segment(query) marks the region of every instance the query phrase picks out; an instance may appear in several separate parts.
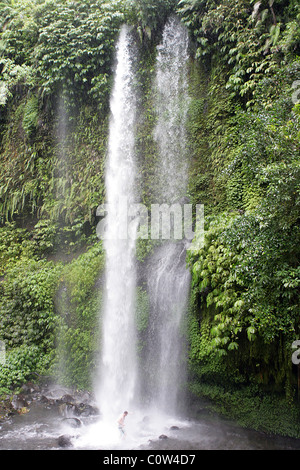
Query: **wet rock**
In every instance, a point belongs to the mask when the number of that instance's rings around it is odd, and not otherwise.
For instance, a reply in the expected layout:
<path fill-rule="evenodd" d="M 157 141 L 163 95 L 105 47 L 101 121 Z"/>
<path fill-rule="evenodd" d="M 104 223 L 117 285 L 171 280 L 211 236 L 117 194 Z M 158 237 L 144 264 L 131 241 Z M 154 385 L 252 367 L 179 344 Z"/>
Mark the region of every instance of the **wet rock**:
<path fill-rule="evenodd" d="M 0 425 L 2 421 L 3 420 L 10 420 L 11 417 L 14 416 L 15 412 L 16 412 L 13 408 L 11 402 L 11 400 L 9 396 L 7 396 L 7 397 L 0 401 Z"/>
<path fill-rule="evenodd" d="M 18 411 L 24 408 L 28 408 L 28 404 L 24 396 L 25 395 L 17 394 L 19 395 L 14 395 L 12 399 L 11 404 L 13 410 Z"/>
<path fill-rule="evenodd" d="M 63 421 L 64 422 L 70 425 L 71 427 L 76 428 L 81 427 L 82 425 L 82 421 L 81 423 L 80 419 L 76 418 L 64 418 Z"/>
<path fill-rule="evenodd" d="M 66 388 L 58 386 L 59 385 L 53 385 L 45 388 L 44 393 L 46 396 L 58 401 L 59 401 L 63 398 L 60 398 L 66 396 L 70 395 L 69 391 Z"/>
<path fill-rule="evenodd" d="M 27 395 L 32 394 L 39 391 L 39 387 L 35 384 L 31 383 L 33 382 L 29 382 L 27 383 L 22 385 L 21 389 L 20 390 L 22 394 Z"/>
<path fill-rule="evenodd" d="M 167 436 L 163 434 L 159 436 L 159 439 L 163 440 L 164 439 L 168 439 L 168 436 Z"/>
<path fill-rule="evenodd" d="M 68 418 L 69 417 L 77 416 L 82 417 L 88 417 L 92 416 L 99 415 L 99 411 L 98 408 L 87 403 L 81 402 L 78 405 L 71 395 L 67 395 L 58 400 L 57 401 L 59 414 L 64 417 Z"/>
<path fill-rule="evenodd" d="M 77 391 L 76 397 L 79 402 L 88 403 L 92 401 L 92 396 L 90 392 L 84 391 L 79 391 L 78 393 Z"/>
<path fill-rule="evenodd" d="M 62 396 L 60 400 L 61 402 L 69 404 L 73 404 L 75 401 L 73 397 L 71 395 L 67 394 L 63 396 Z"/>
<path fill-rule="evenodd" d="M 79 405 L 75 407 L 74 411 L 77 417 L 78 416 L 87 417 L 94 416 L 99 414 L 99 412 L 98 408 L 95 407 L 86 403 L 80 403 Z"/>
<path fill-rule="evenodd" d="M 71 436 L 67 435 L 62 435 L 58 437 L 58 443 L 59 447 L 72 447 Z"/>
<path fill-rule="evenodd" d="M 74 406 L 66 403 L 63 403 L 58 406 L 58 411 L 61 416 L 66 417 L 66 418 L 70 416 L 70 414 L 73 414 L 74 408 Z"/>
<path fill-rule="evenodd" d="M 43 404 L 48 405 L 53 403 L 49 398 L 44 395 L 41 395 L 38 400 L 39 402 Z"/>
<path fill-rule="evenodd" d="M 40 405 L 44 408 L 49 410 L 57 407 L 55 400 L 52 399 L 47 397 L 46 395 L 39 395 L 35 397 L 34 398 L 35 403 L 36 403 Z"/>

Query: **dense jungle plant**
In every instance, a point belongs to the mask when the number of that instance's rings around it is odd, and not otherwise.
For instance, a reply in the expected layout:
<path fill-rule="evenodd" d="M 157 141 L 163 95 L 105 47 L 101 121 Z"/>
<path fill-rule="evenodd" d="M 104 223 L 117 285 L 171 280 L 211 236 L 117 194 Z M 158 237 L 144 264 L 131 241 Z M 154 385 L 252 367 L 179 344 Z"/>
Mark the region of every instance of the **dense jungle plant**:
<path fill-rule="evenodd" d="M 51 371 L 61 382 L 68 386 L 85 389 L 90 389 L 92 385 L 92 378 L 96 365 L 96 354 L 100 346 L 100 326 L 99 317 L 103 295 L 101 283 L 104 266 L 104 254 L 101 242 L 98 242 L 83 254 L 66 265 L 62 271 L 55 301 L 56 310 L 60 317 L 56 331 L 57 344 L 56 355 Z"/>
<path fill-rule="evenodd" d="M 243 0 L 226 1 L 180 0 L 179 5 L 179 12 L 190 31 L 196 45 L 196 56 L 200 58 L 208 56 L 216 58 L 223 68 L 223 72 L 227 77 L 227 88 L 232 92 L 232 96 L 242 97 L 242 102 L 248 106 L 252 105 L 258 83 L 262 79 L 272 75 L 278 68 L 287 63 L 287 51 L 291 51 L 294 56 L 299 54 L 299 45 L 297 41 L 299 30 L 296 26 L 297 20 L 299 23 L 299 5 L 295 2 L 290 2 L 269 0 L 248 2 Z M 293 17 L 291 21 L 287 19 L 291 13 Z"/>
<path fill-rule="evenodd" d="M 62 266 L 43 260 L 36 260 L 24 257 L 6 269 L 5 278 L 1 283 L 0 320 L 0 338 L 4 342 L 6 350 L 6 363 L 1 367 L 0 378 L 0 387 L 8 388 L 20 385 L 27 380 L 37 378 L 37 376 L 46 372 L 54 358 L 53 352 L 55 344 L 55 332 L 57 317 L 54 306 L 54 298 Z"/>

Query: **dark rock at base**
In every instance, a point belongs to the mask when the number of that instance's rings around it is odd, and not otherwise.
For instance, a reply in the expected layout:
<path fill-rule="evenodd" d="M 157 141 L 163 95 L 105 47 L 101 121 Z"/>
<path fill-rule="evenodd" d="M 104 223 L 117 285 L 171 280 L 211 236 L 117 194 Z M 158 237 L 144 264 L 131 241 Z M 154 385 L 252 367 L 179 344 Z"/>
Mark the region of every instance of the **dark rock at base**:
<path fill-rule="evenodd" d="M 84 391 L 79 391 L 81 392 L 77 392 L 76 397 L 77 395 L 77 400 L 84 403 L 88 403 L 88 402 L 92 401 L 92 396 L 90 392 Z"/>
<path fill-rule="evenodd" d="M 72 418 L 65 418 L 62 420 L 74 428 L 77 428 L 82 426 L 82 421 L 81 423 L 80 419 L 71 417 Z"/>
<path fill-rule="evenodd" d="M 66 417 L 72 417 L 75 413 L 76 409 L 76 405 L 67 403 L 63 403 L 58 406 L 58 411 L 61 416 Z"/>
<path fill-rule="evenodd" d="M 76 415 L 79 416 L 85 417 L 94 416 L 99 414 L 99 410 L 95 407 L 91 405 L 85 403 L 81 403 L 78 405 L 76 405 L 75 412 Z"/>
<path fill-rule="evenodd" d="M 72 446 L 71 437 L 72 436 L 66 435 L 62 435 L 58 437 L 58 443 L 59 447 L 70 447 Z"/>
<path fill-rule="evenodd" d="M 46 405 L 53 404 L 53 401 L 52 401 L 47 397 L 44 395 L 42 395 L 40 396 L 38 401 L 41 403 Z"/>
<path fill-rule="evenodd" d="M 88 417 L 92 416 L 99 415 L 99 411 L 97 407 L 91 405 L 83 402 L 77 403 L 74 397 L 67 394 L 56 400 L 58 407 L 59 414 L 65 417 L 71 417 L 75 416 Z"/>
<path fill-rule="evenodd" d="M 163 434 L 159 436 L 159 439 L 163 440 L 161 439 L 167 439 L 169 438 L 165 435 Z"/>
<path fill-rule="evenodd" d="M 63 396 L 60 399 L 60 400 L 62 403 L 73 404 L 75 400 L 74 399 L 70 394 L 67 394 Z"/>

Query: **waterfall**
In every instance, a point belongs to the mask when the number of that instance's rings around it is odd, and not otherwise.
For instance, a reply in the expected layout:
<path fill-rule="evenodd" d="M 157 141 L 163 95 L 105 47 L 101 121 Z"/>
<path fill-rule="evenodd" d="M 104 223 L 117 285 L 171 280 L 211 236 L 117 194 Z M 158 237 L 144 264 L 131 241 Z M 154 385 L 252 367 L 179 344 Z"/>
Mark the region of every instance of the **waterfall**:
<path fill-rule="evenodd" d="M 161 245 L 151 258 L 148 266 L 147 281 L 151 308 L 150 317 L 150 327 L 148 332 L 147 363 L 147 387 L 152 405 L 168 414 L 177 413 L 180 386 L 185 382 L 184 351 L 184 323 L 189 292 L 190 276 L 186 266 L 186 248 L 184 240 L 176 241 L 169 240 Z M 181 202 L 187 191 L 188 169 L 186 125 L 189 102 L 188 89 L 188 35 L 186 30 L 177 19 L 172 17 L 165 25 L 162 42 L 158 47 L 155 87 L 157 120 L 154 136 L 158 151 L 157 167 L 155 177 L 157 202 L 170 205 L 176 202 Z"/>
<path fill-rule="evenodd" d="M 189 294 L 190 276 L 186 266 L 186 240 L 168 241 L 159 245 L 145 263 L 143 273 L 139 272 L 146 281 L 149 306 L 148 329 L 142 333 L 143 352 L 139 351 L 140 341 L 136 329 L 137 309 L 135 303 L 137 292 L 136 285 L 143 280 L 137 277 L 136 238 L 139 222 L 128 218 L 128 209 L 130 205 L 134 206 L 139 198 L 135 188 L 139 187 L 137 161 L 135 153 L 135 133 L 138 116 L 135 64 L 137 53 L 129 28 L 122 26 L 116 50 L 116 66 L 110 104 L 111 108 L 106 175 L 106 185 L 108 213 L 101 228 L 106 256 L 105 285 L 105 298 L 100 320 L 102 337 L 101 358 L 95 388 L 96 397 L 102 417 L 84 433 L 77 445 L 91 447 L 100 445 L 104 448 L 116 448 L 140 445 L 141 441 L 145 442 L 161 433 L 169 419 L 173 420 L 178 411 L 178 404 L 181 400 L 180 387 L 185 381 L 185 338 L 183 328 Z M 186 30 L 177 19 L 171 18 L 166 24 L 161 45 L 158 47 L 155 82 L 153 86 L 157 119 L 154 137 L 157 147 L 157 165 L 153 182 L 156 202 L 170 204 L 181 199 L 186 195 L 188 172 L 186 122 L 189 103 L 188 90 L 188 36 Z M 125 442 L 121 439 L 116 423 L 118 416 L 125 410 L 129 411 L 129 416 L 126 420 L 127 436 Z M 127 225 L 132 232 L 127 233 Z"/>
<path fill-rule="evenodd" d="M 136 368 L 135 305 L 136 271 L 135 266 L 135 241 L 133 236 L 128 237 L 125 229 L 127 216 L 126 204 L 130 205 L 135 199 L 136 166 L 135 161 L 135 142 L 136 94 L 133 89 L 134 69 L 133 63 L 135 54 L 130 32 L 127 26 L 122 26 L 117 46 L 114 85 L 111 97 L 111 114 L 109 131 L 108 158 L 106 172 L 106 185 L 108 212 L 106 219 L 106 230 L 104 240 L 104 246 L 106 254 L 105 297 L 101 321 L 102 335 L 102 345 L 99 384 L 96 392 L 100 410 L 103 417 L 111 422 L 115 422 L 117 416 L 131 406 L 131 402 L 134 396 L 136 381 Z"/>
<path fill-rule="evenodd" d="M 157 119 L 154 135 L 158 151 L 158 156 L 156 172 L 156 178 L 158 182 L 156 189 L 157 202 L 173 204 L 186 194 L 188 171 L 186 123 L 189 106 L 188 87 L 188 34 L 186 29 L 176 17 L 171 17 L 164 28 L 162 42 L 158 47 L 155 83 L 155 103 Z"/>

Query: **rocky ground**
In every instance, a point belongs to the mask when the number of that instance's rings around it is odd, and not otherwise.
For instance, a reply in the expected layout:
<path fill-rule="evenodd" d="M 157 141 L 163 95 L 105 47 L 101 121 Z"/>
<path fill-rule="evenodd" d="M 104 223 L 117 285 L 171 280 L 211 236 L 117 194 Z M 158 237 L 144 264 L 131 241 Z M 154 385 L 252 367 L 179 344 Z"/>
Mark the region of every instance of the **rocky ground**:
<path fill-rule="evenodd" d="M 73 391 L 59 386 L 53 385 L 40 386 L 34 383 L 29 382 L 21 386 L 20 393 L 5 397 L 0 402 L 0 425 L 17 415 L 21 415 L 29 413 L 38 407 L 52 412 L 62 421 L 66 420 L 71 428 L 79 428 L 82 424 L 82 419 L 99 416 L 99 411 L 95 405 L 91 394 L 87 392 Z M 58 439 L 57 443 L 59 447 L 70 447 L 70 437 L 66 435 L 61 435 Z"/>

